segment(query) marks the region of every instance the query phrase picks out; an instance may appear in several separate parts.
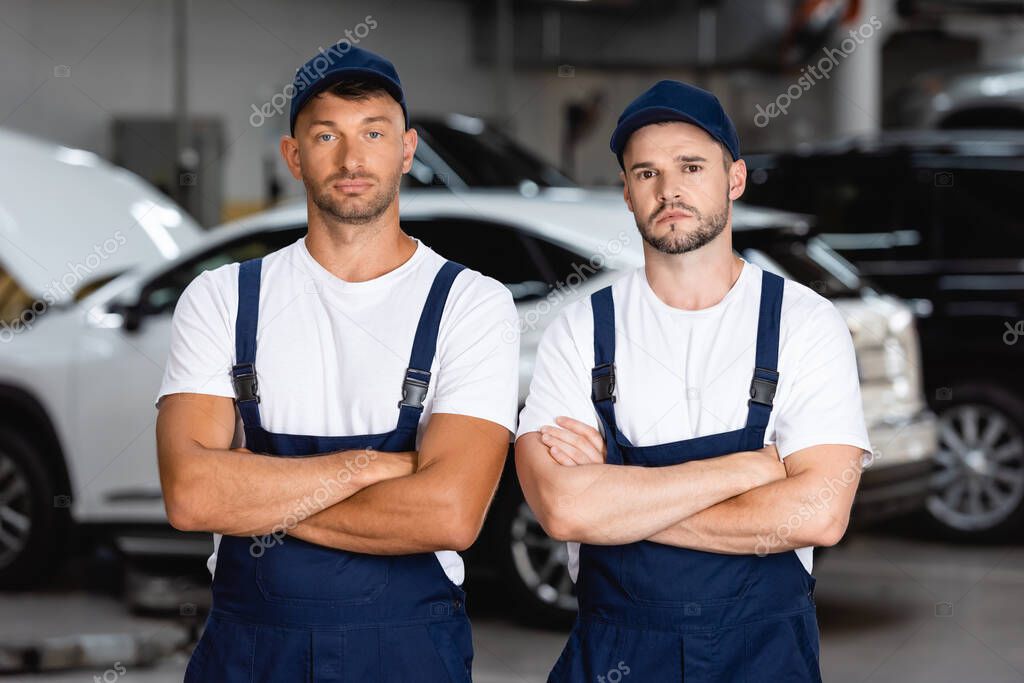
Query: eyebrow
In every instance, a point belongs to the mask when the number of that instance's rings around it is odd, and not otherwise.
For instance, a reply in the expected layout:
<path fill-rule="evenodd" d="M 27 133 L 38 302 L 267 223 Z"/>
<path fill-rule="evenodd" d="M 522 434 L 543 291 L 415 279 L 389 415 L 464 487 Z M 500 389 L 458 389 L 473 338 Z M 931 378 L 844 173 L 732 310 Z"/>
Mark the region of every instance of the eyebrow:
<path fill-rule="evenodd" d="M 704 157 L 698 156 L 679 155 L 674 158 L 674 161 L 678 163 L 706 162 L 707 161 Z M 633 171 L 639 168 L 648 167 L 653 167 L 655 162 L 647 161 L 642 162 L 637 162 L 630 167 L 630 171 Z"/>
<path fill-rule="evenodd" d="M 364 124 L 382 122 L 388 122 L 390 121 L 389 117 L 382 115 L 366 117 L 359 123 Z M 315 120 L 310 123 L 310 126 L 320 125 L 333 126 L 337 124 L 332 120 Z"/>

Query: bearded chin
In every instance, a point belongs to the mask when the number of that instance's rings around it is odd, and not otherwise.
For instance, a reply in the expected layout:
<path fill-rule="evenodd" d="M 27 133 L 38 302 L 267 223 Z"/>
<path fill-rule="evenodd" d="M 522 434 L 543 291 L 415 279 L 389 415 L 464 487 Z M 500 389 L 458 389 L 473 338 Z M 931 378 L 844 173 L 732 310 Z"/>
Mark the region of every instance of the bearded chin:
<path fill-rule="evenodd" d="M 722 233 L 728 221 L 729 211 L 729 205 L 725 204 L 721 211 L 706 217 L 701 214 L 698 218 L 697 225 L 689 232 L 671 232 L 666 235 L 656 237 L 651 228 L 653 220 L 643 224 L 637 221 L 637 226 L 642 236 L 647 243 L 660 252 L 673 255 L 686 253 L 697 250 L 711 242 Z"/>
<path fill-rule="evenodd" d="M 338 222 L 359 225 L 366 224 L 374 221 L 382 215 L 392 204 L 398 192 L 398 183 L 396 182 L 384 187 L 365 204 L 355 204 L 346 207 L 328 192 L 322 188 L 315 188 L 312 182 L 304 177 L 304 183 L 312 196 L 314 204 L 321 212 L 330 216 Z"/>

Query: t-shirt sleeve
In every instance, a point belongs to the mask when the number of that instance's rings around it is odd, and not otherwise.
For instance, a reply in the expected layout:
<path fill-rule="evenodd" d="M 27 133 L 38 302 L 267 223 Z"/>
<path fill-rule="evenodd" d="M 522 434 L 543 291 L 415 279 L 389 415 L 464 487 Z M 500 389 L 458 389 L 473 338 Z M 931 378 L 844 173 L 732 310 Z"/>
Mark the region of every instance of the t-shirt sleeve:
<path fill-rule="evenodd" d="M 437 384 L 432 406 L 432 413 L 450 413 L 470 416 L 495 422 L 514 432 L 518 402 L 519 323 L 516 308 L 509 290 L 498 281 L 466 270 L 458 278 L 472 278 L 453 303 L 439 336 L 437 354 Z"/>
<path fill-rule="evenodd" d="M 775 408 L 775 444 L 782 458 L 808 447 L 826 444 L 852 445 L 869 452 L 871 448 L 864 418 L 855 351 L 849 329 L 841 314 L 830 302 L 823 300 L 811 316 L 800 324 L 786 344 L 794 344 L 790 351 L 792 362 L 786 372 L 793 375 Z"/>
<path fill-rule="evenodd" d="M 573 329 L 578 326 L 577 334 L 586 339 L 592 345 L 592 322 L 584 325 L 584 319 L 591 320 L 591 309 L 583 302 L 579 302 L 568 309 L 547 327 L 538 346 L 528 397 L 520 416 L 517 437 L 547 425 L 557 426 L 554 419 L 559 416 L 567 416 L 585 423 L 600 431 L 598 416 L 590 399 L 592 354 L 586 361 L 576 343 Z M 580 325 L 573 325 L 570 321 L 578 321 Z"/>
<path fill-rule="evenodd" d="M 161 386 L 156 401 L 157 408 L 163 396 L 175 393 L 197 393 L 228 397 L 234 397 L 230 376 L 234 347 L 233 310 L 229 310 L 225 293 L 218 290 L 216 283 L 220 276 L 230 274 L 208 271 L 196 277 L 186 288 L 177 302 L 172 320 L 169 353 Z"/>

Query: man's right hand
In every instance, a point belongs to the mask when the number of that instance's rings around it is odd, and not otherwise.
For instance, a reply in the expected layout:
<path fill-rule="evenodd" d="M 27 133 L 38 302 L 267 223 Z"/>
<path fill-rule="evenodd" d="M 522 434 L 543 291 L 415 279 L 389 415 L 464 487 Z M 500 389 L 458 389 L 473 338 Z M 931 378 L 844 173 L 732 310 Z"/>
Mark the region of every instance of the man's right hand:
<path fill-rule="evenodd" d="M 757 450 L 739 454 L 745 456 L 754 475 L 755 482 L 754 486 L 762 486 L 786 478 L 787 474 L 786 468 L 779 456 L 777 449 L 773 443 Z"/>
<path fill-rule="evenodd" d="M 377 460 L 375 468 L 380 476 L 376 479 L 381 481 L 410 475 L 417 471 L 418 463 L 418 451 L 412 451 L 394 452 L 374 451 Z"/>

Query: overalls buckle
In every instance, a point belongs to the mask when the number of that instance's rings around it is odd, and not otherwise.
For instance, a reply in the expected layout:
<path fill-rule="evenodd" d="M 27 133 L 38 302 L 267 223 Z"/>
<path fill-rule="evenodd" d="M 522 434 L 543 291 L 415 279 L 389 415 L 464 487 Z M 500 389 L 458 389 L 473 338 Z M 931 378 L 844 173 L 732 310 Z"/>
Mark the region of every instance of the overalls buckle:
<path fill-rule="evenodd" d="M 254 401 L 259 402 L 258 385 L 255 369 L 252 363 L 232 366 L 232 383 L 237 401 Z"/>
<path fill-rule="evenodd" d="M 430 372 L 409 368 L 403 382 L 402 391 L 402 399 L 397 403 L 400 409 L 403 405 L 415 408 L 422 408 L 425 397 L 428 391 L 429 384 Z M 425 376 L 421 379 L 411 376 L 413 372 Z"/>
<path fill-rule="evenodd" d="M 597 401 L 610 400 L 614 403 L 616 399 L 614 394 L 615 384 L 615 372 L 614 363 L 609 362 L 595 366 L 592 371 L 592 400 Z M 607 373 L 602 371 L 607 368 Z"/>

